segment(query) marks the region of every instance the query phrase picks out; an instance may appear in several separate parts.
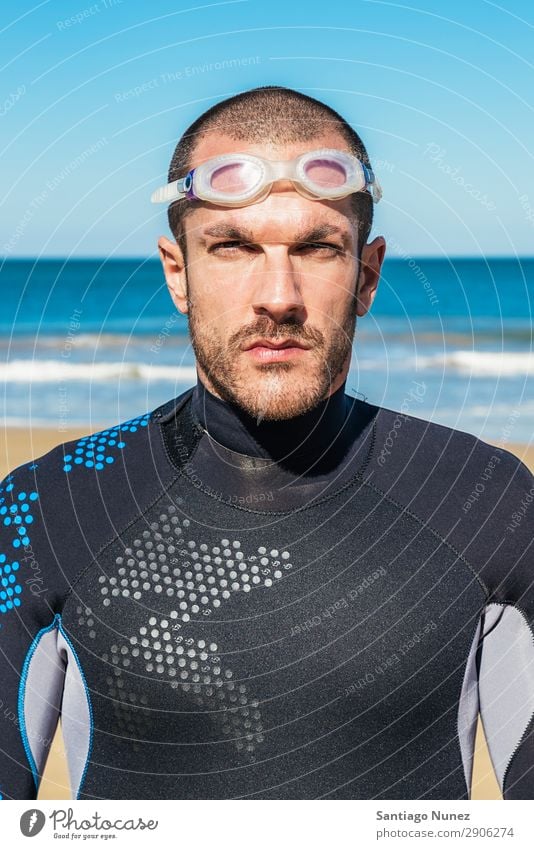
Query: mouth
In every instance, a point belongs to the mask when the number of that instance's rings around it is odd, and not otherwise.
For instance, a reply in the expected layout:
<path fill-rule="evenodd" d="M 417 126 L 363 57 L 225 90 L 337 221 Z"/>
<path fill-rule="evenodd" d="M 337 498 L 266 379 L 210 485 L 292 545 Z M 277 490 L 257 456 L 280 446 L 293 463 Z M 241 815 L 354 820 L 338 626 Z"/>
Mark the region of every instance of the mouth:
<path fill-rule="evenodd" d="M 298 340 L 294 339 L 277 340 L 267 339 L 259 339 L 246 345 L 243 350 L 251 356 L 254 360 L 261 362 L 266 362 L 283 361 L 296 356 L 302 355 L 305 351 L 309 350 L 309 346 L 305 345 Z"/>

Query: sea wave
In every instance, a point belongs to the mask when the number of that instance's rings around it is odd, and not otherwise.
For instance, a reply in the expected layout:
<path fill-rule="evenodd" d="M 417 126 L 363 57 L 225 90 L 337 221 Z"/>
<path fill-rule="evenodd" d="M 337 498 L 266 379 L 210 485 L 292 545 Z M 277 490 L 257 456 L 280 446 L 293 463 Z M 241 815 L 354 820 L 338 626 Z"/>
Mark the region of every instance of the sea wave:
<path fill-rule="evenodd" d="M 48 383 L 68 381 L 102 382 L 117 380 L 137 381 L 196 382 L 196 369 L 194 365 L 168 364 L 153 364 L 139 361 L 75 362 L 58 359 L 43 359 L 36 357 L 31 359 L 16 358 L 0 365 L 0 382 L 19 383 Z M 404 369 L 412 367 L 416 372 L 431 371 L 451 371 L 463 376 L 478 377 L 520 377 L 534 374 L 534 352 L 506 352 L 458 350 L 443 354 L 432 354 L 409 358 L 404 356 L 392 357 L 388 363 L 389 370 L 397 364 Z M 350 372 L 377 370 L 376 357 L 356 357 Z"/>
<path fill-rule="evenodd" d="M 154 365 L 137 362 L 70 363 L 59 360 L 23 359 L 15 359 L 5 363 L 0 363 L 0 382 L 33 383 L 42 383 L 70 381 L 103 381 L 119 379 L 124 380 L 162 380 L 176 382 L 196 382 L 196 370 L 194 366 L 169 365 Z"/>
<path fill-rule="evenodd" d="M 512 377 L 534 374 L 534 351 L 518 352 L 473 351 L 460 350 L 449 353 L 418 357 L 414 362 L 418 369 L 450 369 L 464 375 L 479 377 L 489 377 L 493 376 Z"/>

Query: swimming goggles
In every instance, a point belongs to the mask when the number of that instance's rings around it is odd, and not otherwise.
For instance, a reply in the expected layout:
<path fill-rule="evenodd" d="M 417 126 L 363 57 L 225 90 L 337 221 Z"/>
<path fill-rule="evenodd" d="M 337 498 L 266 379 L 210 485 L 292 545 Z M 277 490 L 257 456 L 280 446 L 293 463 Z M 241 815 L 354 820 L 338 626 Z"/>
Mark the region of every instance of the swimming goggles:
<path fill-rule="evenodd" d="M 151 196 L 152 203 L 168 203 L 183 199 L 204 201 L 225 206 L 238 207 L 261 201 L 268 195 L 275 180 L 289 178 L 300 195 L 310 199 L 339 199 L 359 191 L 369 191 L 375 204 L 382 197 L 382 190 L 372 170 L 351 153 L 336 149 L 319 149 L 304 153 L 291 160 L 275 161 L 244 153 L 221 154 L 190 170 L 185 177 L 171 182 L 155 190 Z"/>

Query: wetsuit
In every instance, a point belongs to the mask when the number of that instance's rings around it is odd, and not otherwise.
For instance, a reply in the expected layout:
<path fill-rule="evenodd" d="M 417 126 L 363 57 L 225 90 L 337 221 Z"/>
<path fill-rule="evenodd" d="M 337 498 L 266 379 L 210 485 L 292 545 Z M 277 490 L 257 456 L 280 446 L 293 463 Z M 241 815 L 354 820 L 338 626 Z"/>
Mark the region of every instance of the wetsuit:
<path fill-rule="evenodd" d="M 106 430 L 63 444 L 9 474 L 0 485 L 0 787 L 3 798 L 35 798 L 59 715 L 65 742 L 73 798 L 422 799 L 469 799 L 476 717 L 480 708 L 495 770 L 505 798 L 534 798 L 533 478 L 520 460 L 467 434 L 357 400 L 341 389 L 312 412 L 285 422 L 258 422 L 197 385 L 154 411 Z"/>

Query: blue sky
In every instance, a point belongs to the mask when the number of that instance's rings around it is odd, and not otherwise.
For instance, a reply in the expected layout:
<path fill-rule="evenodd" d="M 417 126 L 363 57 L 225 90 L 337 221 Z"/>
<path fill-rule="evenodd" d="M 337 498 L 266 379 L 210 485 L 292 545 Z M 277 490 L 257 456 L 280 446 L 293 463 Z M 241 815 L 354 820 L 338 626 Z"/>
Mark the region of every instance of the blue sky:
<path fill-rule="evenodd" d="M 534 12 L 527 2 L 428 2 L 410 5 L 374 0 L 304 4 L 253 0 L 214 3 L 120 0 L 21 2 L 11 7 L 0 32 L 2 83 L 0 103 L 0 256 L 155 256 L 157 236 L 168 233 L 165 207 L 150 204 L 150 191 L 165 181 L 170 157 L 181 132 L 206 108 L 225 97 L 259 84 L 280 84 L 295 88 L 325 101 L 342 113 L 363 136 L 385 192 L 376 210 L 374 233 L 383 233 L 389 241 L 389 255 L 534 255 L 534 72 Z"/>

